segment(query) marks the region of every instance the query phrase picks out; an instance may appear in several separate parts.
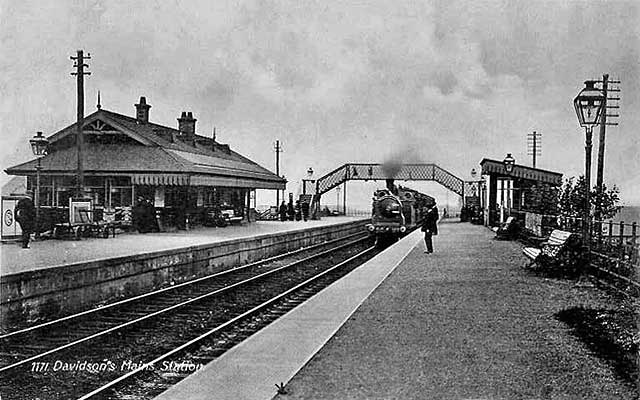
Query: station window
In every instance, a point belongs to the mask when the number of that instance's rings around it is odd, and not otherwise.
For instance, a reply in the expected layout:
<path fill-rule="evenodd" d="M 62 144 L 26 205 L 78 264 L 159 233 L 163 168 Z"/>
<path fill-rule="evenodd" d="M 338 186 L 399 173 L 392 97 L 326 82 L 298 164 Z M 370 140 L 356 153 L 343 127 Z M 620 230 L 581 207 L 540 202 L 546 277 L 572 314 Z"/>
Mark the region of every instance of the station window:
<path fill-rule="evenodd" d="M 111 203 L 111 208 L 120 207 L 127 207 L 132 206 L 133 202 L 132 195 L 132 187 L 122 187 L 112 186 L 110 191 Z"/>

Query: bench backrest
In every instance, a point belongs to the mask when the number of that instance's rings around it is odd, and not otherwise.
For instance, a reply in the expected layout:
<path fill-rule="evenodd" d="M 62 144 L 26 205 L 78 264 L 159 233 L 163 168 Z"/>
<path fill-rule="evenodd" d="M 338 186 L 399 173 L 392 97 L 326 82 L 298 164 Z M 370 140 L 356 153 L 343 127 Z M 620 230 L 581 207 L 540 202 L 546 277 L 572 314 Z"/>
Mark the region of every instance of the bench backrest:
<path fill-rule="evenodd" d="M 572 234 L 571 232 L 564 231 L 556 229 L 554 230 L 553 230 L 547 242 L 547 243 L 551 245 L 558 246 L 564 245 Z"/>
<path fill-rule="evenodd" d="M 557 230 L 553 230 L 548 240 L 545 244 L 542 249 L 542 253 L 550 257 L 555 258 L 558 254 L 565 246 L 569 240 L 573 233 L 555 229 Z"/>

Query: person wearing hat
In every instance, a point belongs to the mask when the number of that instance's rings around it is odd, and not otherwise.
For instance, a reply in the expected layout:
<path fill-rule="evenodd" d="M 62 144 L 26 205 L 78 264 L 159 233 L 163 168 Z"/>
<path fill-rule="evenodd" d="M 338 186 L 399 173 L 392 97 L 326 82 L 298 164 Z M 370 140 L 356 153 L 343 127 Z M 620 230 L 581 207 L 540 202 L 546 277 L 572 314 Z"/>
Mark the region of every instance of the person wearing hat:
<path fill-rule="evenodd" d="M 421 229 L 424 233 L 424 239 L 426 247 L 425 253 L 433 253 L 433 247 L 432 236 L 437 235 L 438 233 L 437 223 L 439 215 L 435 202 L 429 205 L 423 220 Z"/>
<path fill-rule="evenodd" d="M 27 196 L 20 199 L 17 203 L 14 210 L 15 219 L 20 225 L 22 232 L 22 248 L 29 248 L 30 235 L 35 231 L 36 225 L 35 216 L 36 218 L 36 211 L 32 199 L 33 195 L 33 191 L 26 191 Z"/>

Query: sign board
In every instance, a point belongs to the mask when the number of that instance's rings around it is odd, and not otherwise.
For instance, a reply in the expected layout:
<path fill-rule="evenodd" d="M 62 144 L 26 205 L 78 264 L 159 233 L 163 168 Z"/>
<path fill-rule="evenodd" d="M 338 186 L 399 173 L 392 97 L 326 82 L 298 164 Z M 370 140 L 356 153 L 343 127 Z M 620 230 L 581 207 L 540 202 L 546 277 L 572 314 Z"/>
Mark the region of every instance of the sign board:
<path fill-rule="evenodd" d="M 72 224 L 76 224 L 87 223 L 92 221 L 92 203 L 91 199 L 77 199 L 69 198 L 69 222 Z"/>
<path fill-rule="evenodd" d="M 2 218 L 0 231 L 2 240 L 10 239 L 14 239 L 20 237 L 22 233 L 20 226 L 15 220 L 14 210 L 17 203 L 19 199 L 14 197 L 9 197 L 3 196 L 1 202 L 1 211 L 2 213 L 1 218 Z"/>

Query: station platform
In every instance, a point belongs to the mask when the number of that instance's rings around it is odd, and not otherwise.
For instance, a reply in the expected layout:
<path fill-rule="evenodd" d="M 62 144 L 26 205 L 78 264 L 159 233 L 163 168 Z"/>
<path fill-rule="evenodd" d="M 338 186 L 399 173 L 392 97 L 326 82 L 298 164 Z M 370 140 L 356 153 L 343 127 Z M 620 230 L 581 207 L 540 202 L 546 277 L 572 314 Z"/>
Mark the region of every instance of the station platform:
<path fill-rule="evenodd" d="M 611 367 L 588 350 L 554 314 L 569 307 L 580 305 L 607 306 L 608 299 L 593 288 L 578 287 L 572 282 L 545 279 L 527 273 L 522 267 L 525 260 L 517 243 L 493 240 L 494 233 L 484 227 L 462 223 L 442 223 L 433 254 L 425 254 L 420 232 L 413 233 L 362 266 L 156 398 L 161 400 L 236 399 L 538 399 L 607 399 L 636 398 L 633 390 L 619 379 Z M 284 383 L 287 393 L 278 396 L 276 384 Z"/>
<path fill-rule="evenodd" d="M 80 240 L 56 240 L 52 239 L 30 242 L 30 249 L 22 249 L 19 243 L 0 243 L 0 276 L 26 272 L 47 268 L 53 268 L 65 265 L 132 255 L 150 252 L 183 248 L 189 246 L 204 245 L 228 240 L 246 238 L 261 235 L 344 223 L 363 219 L 363 217 L 352 217 L 336 216 L 314 221 L 260 221 L 228 226 L 224 228 L 214 228 L 200 227 L 186 231 L 181 231 L 140 234 L 136 232 L 118 234 L 115 238 L 104 239 L 100 238 L 84 238 Z"/>

